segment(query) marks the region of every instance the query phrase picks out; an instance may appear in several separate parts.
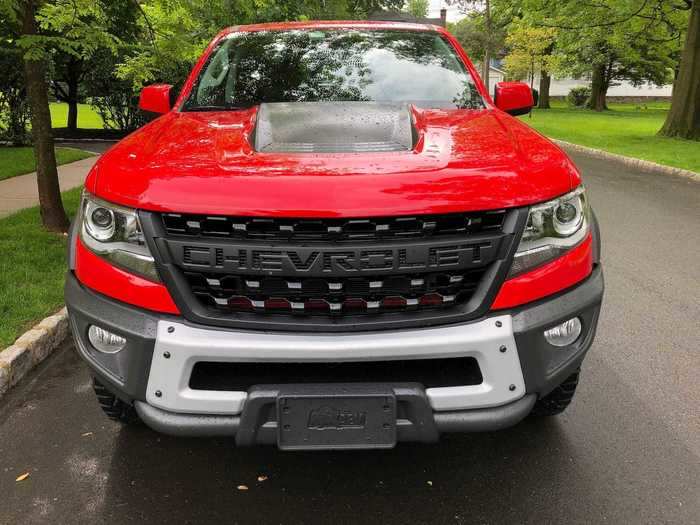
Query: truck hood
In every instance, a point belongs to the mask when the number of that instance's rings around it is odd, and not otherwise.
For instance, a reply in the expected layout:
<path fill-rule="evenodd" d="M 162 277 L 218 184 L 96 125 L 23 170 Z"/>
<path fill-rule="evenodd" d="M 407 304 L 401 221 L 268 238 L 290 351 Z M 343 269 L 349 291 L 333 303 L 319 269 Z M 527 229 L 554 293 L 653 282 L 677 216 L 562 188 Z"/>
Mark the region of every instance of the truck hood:
<path fill-rule="evenodd" d="M 254 216 L 319 217 L 352 217 L 444 213 L 517 207 L 547 200 L 567 192 L 581 183 L 578 172 L 566 155 L 555 145 L 519 121 L 497 110 L 455 110 L 411 108 L 414 134 L 412 147 L 405 151 L 319 152 L 258 151 L 253 146 L 259 107 L 245 110 L 222 112 L 170 112 L 130 135 L 102 156 L 88 177 L 85 188 L 103 199 L 131 207 L 156 211 Z"/>

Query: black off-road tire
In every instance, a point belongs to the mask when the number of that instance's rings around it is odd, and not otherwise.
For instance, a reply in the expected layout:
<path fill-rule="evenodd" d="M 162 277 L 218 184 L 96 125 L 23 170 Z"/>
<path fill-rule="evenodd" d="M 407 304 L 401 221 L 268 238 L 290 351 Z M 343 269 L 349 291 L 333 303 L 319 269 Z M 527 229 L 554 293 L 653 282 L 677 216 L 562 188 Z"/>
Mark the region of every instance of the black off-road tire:
<path fill-rule="evenodd" d="M 139 418 L 133 406 L 119 399 L 109 391 L 95 378 L 93 378 L 93 388 L 98 402 L 105 415 L 110 419 L 125 424 L 132 424 L 138 422 Z"/>
<path fill-rule="evenodd" d="M 550 393 L 537 401 L 530 415 L 536 417 L 541 417 L 554 416 L 563 412 L 570 404 L 574 396 L 579 380 L 580 369 L 578 369 Z"/>

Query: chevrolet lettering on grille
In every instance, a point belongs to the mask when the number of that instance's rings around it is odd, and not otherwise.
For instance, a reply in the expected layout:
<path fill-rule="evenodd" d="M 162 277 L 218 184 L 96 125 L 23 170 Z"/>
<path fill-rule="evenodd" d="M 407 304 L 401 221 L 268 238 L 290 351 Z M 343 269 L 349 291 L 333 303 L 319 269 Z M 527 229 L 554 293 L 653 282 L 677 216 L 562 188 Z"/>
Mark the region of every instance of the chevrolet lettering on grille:
<path fill-rule="evenodd" d="M 498 257 L 503 238 L 492 236 L 488 239 L 458 243 L 454 241 L 396 245 L 386 245 L 380 248 L 375 244 L 371 246 L 307 247 L 253 246 L 249 244 L 223 243 L 198 243 L 175 241 L 167 242 L 173 262 L 187 269 L 218 271 L 229 273 L 297 275 L 312 276 L 376 273 L 384 274 L 441 270 L 466 269 L 487 264 Z"/>

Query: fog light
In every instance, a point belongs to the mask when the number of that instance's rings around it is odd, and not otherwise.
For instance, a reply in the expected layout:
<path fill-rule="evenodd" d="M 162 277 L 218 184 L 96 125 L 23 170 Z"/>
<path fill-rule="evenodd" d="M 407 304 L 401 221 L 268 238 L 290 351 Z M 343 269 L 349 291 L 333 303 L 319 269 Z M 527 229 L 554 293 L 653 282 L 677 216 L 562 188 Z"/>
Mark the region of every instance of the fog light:
<path fill-rule="evenodd" d="M 581 333 L 582 327 L 581 322 L 579 318 L 573 318 L 544 332 L 544 336 L 548 343 L 554 346 L 561 347 L 569 345 L 576 341 Z"/>
<path fill-rule="evenodd" d="M 123 349 L 126 343 L 126 339 L 104 329 L 94 325 L 90 325 L 88 332 L 88 338 L 94 348 L 101 352 L 111 354 L 116 353 Z"/>

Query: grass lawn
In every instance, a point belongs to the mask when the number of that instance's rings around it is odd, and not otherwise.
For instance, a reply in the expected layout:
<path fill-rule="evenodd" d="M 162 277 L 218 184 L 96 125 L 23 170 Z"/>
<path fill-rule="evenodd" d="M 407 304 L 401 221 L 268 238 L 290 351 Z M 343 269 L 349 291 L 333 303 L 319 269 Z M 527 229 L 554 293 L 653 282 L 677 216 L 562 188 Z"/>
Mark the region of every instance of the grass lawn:
<path fill-rule="evenodd" d="M 34 151 L 32 147 L 0 147 L 0 180 L 7 179 L 19 175 L 35 171 Z M 61 148 L 56 148 L 57 161 L 59 165 L 75 161 L 92 156 L 92 153 L 72 148 Z"/>
<path fill-rule="evenodd" d="M 532 117 L 522 116 L 521 120 L 549 137 L 615 153 L 647 160 L 667 165 L 700 172 L 700 143 L 696 141 L 663 138 L 656 136 L 664 121 L 669 104 L 661 102 L 645 104 L 610 104 L 610 111 L 599 113 L 588 110 L 568 108 L 564 102 L 554 101 L 551 110 L 534 110 Z"/>
<path fill-rule="evenodd" d="M 0 253 L 4 254 L 0 261 L 0 350 L 13 343 L 16 338 L 38 321 L 58 310 L 63 303 L 63 285 L 66 266 L 66 237 L 46 232 L 41 225 L 38 207 L 23 210 L 13 215 L 0 219 Z M 63 193 L 64 203 L 68 212 L 72 217 L 77 209 L 81 189 L 77 188 Z"/>
<path fill-rule="evenodd" d="M 104 126 L 101 118 L 89 104 L 78 104 L 78 128 L 85 129 L 102 129 Z M 67 121 L 68 105 L 65 103 L 51 103 L 50 108 L 52 120 L 52 127 L 57 128 L 62 128 L 67 126 Z"/>

